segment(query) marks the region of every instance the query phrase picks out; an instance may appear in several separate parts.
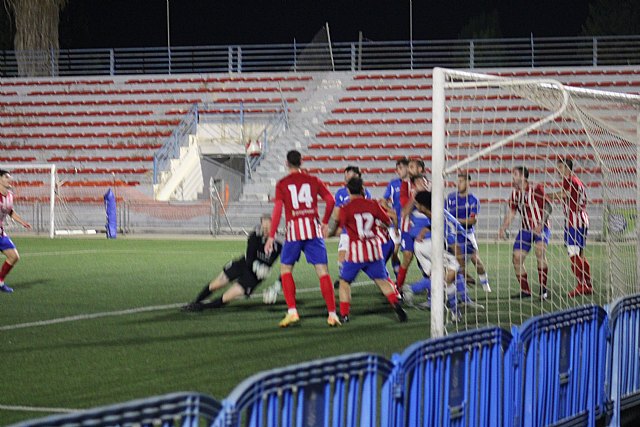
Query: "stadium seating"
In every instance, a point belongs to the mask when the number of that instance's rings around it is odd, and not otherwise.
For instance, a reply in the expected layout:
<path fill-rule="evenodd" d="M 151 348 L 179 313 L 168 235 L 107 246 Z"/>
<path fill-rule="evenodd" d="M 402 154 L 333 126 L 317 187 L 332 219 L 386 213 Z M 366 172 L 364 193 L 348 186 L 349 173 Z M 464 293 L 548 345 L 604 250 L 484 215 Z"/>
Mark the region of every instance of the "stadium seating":
<path fill-rule="evenodd" d="M 424 425 L 457 426 L 461 425 L 512 426 L 596 426 L 596 420 L 618 426 L 622 411 L 640 403 L 640 350 L 639 341 L 640 294 L 620 299 L 608 312 L 597 306 L 584 306 L 534 317 L 510 332 L 496 327 L 487 327 L 415 343 L 389 360 L 376 354 L 360 353 L 318 360 L 259 373 L 241 383 L 221 402 L 205 396 L 185 393 L 156 397 L 67 415 L 58 415 L 20 423 L 20 427 L 35 426 L 86 425 L 99 426 L 139 423 L 143 425 L 272 426 L 278 425 L 357 426 L 411 426 Z"/>

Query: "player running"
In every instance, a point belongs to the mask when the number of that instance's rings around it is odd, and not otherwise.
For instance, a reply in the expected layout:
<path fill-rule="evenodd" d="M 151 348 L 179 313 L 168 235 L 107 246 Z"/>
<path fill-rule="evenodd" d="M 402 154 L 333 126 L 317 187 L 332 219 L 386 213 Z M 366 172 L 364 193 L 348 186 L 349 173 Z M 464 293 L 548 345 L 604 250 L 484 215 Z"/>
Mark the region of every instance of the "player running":
<path fill-rule="evenodd" d="M 491 292 L 488 277 L 483 263 L 479 256 L 477 242 L 475 236 L 475 226 L 480 208 L 480 203 L 476 196 L 469 192 L 469 184 L 471 180 L 470 174 L 466 173 L 459 173 L 457 177 L 457 192 L 450 193 L 447 198 L 446 205 L 448 212 L 452 214 L 465 229 L 465 232 L 457 234 L 457 241 L 454 247 L 456 257 L 460 266 L 460 273 L 466 278 L 466 263 L 469 259 L 476 268 L 480 280 L 480 284 L 486 292 Z"/>
<path fill-rule="evenodd" d="M 276 261 L 281 252 L 282 246 L 281 242 L 275 241 L 271 252 L 267 255 L 265 251 L 265 244 L 271 228 L 271 218 L 269 214 L 261 218 L 260 225 L 248 236 L 246 252 L 244 256 L 229 262 L 218 276 L 203 288 L 194 301 L 184 306 L 183 311 L 200 311 L 204 309 L 224 307 L 230 302 L 243 296 L 249 297 L 261 282 L 270 275 L 272 266 Z M 221 296 L 214 300 L 206 303 L 204 301 L 211 296 L 213 292 L 224 287 L 230 283 L 233 283 Z"/>
<path fill-rule="evenodd" d="M 560 158 L 557 162 L 557 168 L 562 180 L 562 190 L 548 195 L 551 200 L 558 200 L 562 202 L 565 216 L 564 241 L 571 261 L 572 270 L 577 280 L 577 287 L 569 293 L 568 296 L 573 298 L 579 295 L 588 295 L 593 293 L 590 265 L 584 254 L 589 226 L 589 220 L 586 210 L 587 198 L 585 186 L 573 172 L 573 161 L 568 158 Z"/>
<path fill-rule="evenodd" d="M 294 264 L 299 260 L 300 254 L 304 251 L 307 262 L 313 265 L 320 282 L 320 287 L 328 312 L 327 322 L 329 326 L 339 326 L 340 322 L 336 312 L 334 288 L 328 271 L 326 246 L 323 238 L 326 234 L 328 222 L 334 207 L 335 201 L 325 184 L 318 178 L 301 171 L 302 158 L 300 152 L 294 150 L 287 152 L 287 165 L 289 174 L 276 183 L 275 200 L 269 237 L 265 245 L 265 253 L 270 254 L 273 249 L 276 234 L 283 208 L 285 209 L 286 234 L 281 256 L 281 280 L 283 293 L 288 307 L 287 315 L 279 322 L 279 327 L 287 327 L 299 322 L 299 316 L 296 306 L 296 290 L 292 272 Z M 326 202 L 326 208 L 321 224 L 318 220 L 318 196 Z"/>
<path fill-rule="evenodd" d="M 5 231 L 5 218 L 10 218 L 28 230 L 32 226 L 21 218 L 14 209 L 14 197 L 12 190 L 13 179 L 9 172 L 5 170 L 0 170 L 0 250 L 6 257 L 5 261 L 0 269 L 0 292 L 13 293 L 13 289 L 7 285 L 4 281 L 8 274 L 20 259 L 19 254 L 15 245 Z"/>
<path fill-rule="evenodd" d="M 547 283 L 548 275 L 548 265 L 546 257 L 546 250 L 550 238 L 549 217 L 552 211 L 551 203 L 545 197 L 543 184 L 534 185 L 528 182 L 529 170 L 523 166 L 519 166 L 512 169 L 513 189 L 510 200 L 510 208 L 498 233 L 498 239 L 504 239 L 506 231 L 517 213 L 522 217 L 521 229 L 516 237 L 513 247 L 513 264 L 520 287 L 521 292 L 513 296 L 513 298 L 531 298 L 531 292 L 525 267 L 523 263 L 533 244 L 536 257 L 540 287 L 540 299 L 548 299 Z"/>
<path fill-rule="evenodd" d="M 400 303 L 395 286 L 390 281 L 385 264 L 381 238 L 377 232 L 380 227 L 389 227 L 393 222 L 377 201 L 366 199 L 363 195 L 364 191 L 362 178 L 354 177 L 348 181 L 347 186 L 350 196 L 350 202 L 343 206 L 340 211 L 338 223 L 332 222 L 329 231 L 329 235 L 335 234 L 338 227 L 346 229 L 349 239 L 348 256 L 341 269 L 340 276 L 340 313 L 344 322 L 349 321 L 351 297 L 351 290 L 350 285 L 361 270 L 366 273 L 378 286 L 393 308 L 399 320 L 404 323 L 408 318 Z"/>

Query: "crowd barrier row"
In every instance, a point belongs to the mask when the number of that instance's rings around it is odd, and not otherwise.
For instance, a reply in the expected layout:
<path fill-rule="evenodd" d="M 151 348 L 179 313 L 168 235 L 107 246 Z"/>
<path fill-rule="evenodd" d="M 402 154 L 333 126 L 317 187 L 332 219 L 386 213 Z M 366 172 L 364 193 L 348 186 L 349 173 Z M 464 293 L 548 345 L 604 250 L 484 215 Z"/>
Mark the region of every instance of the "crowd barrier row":
<path fill-rule="evenodd" d="M 58 415 L 22 423 L 17 426 L 197 426 L 230 427 L 241 426 L 298 427 L 330 426 L 334 427 L 367 426 L 594 426 L 597 420 L 612 426 L 619 425 L 621 412 L 640 403 L 640 294 L 621 299 L 609 307 L 609 311 L 593 304 L 535 317 L 509 331 L 496 327 L 484 328 L 415 343 L 389 360 L 376 354 L 360 353 L 324 359 L 259 373 L 243 381 L 221 402 L 199 393 L 177 393 L 66 415 Z"/>

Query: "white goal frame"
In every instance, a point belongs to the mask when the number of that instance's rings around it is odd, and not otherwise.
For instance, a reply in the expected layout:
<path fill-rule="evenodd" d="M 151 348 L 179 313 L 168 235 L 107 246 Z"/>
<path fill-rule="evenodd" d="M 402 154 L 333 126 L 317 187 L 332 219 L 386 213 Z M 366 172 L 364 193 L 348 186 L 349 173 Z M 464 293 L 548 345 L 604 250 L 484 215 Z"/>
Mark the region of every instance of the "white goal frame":
<path fill-rule="evenodd" d="M 36 169 L 49 170 L 49 206 L 50 210 L 49 227 L 49 236 L 52 240 L 55 236 L 55 213 L 56 169 L 56 165 L 49 163 L 0 163 L 0 169 L 5 168 L 10 172 L 16 169 Z"/>
<path fill-rule="evenodd" d="M 439 337 L 445 335 L 445 302 L 443 257 L 444 253 L 444 243 L 445 176 L 483 156 L 560 117 L 566 111 L 569 98 L 572 94 L 595 99 L 608 99 L 627 104 L 640 105 L 640 96 L 566 86 L 556 80 L 533 78 L 507 78 L 478 73 L 440 68 L 433 68 L 432 102 L 432 162 L 431 166 L 432 180 L 432 233 L 431 306 L 431 337 Z M 541 119 L 477 152 L 447 169 L 445 165 L 446 132 L 446 90 L 480 87 L 499 87 L 524 85 L 536 84 L 542 90 L 558 91 L 562 95 L 563 103 Z M 636 143 L 638 154 L 636 161 L 638 170 L 640 170 L 640 114 L 637 118 Z M 636 173 L 636 192 L 637 208 L 640 213 L 640 175 Z M 640 227 L 636 227 L 638 251 L 640 254 Z M 447 77 L 459 78 L 466 81 L 455 82 L 447 81 Z M 640 274 L 640 257 L 636 258 L 636 269 Z M 606 169 L 606 164 L 598 157 L 598 161 Z M 607 128 L 609 132 L 616 133 L 616 129 Z"/>

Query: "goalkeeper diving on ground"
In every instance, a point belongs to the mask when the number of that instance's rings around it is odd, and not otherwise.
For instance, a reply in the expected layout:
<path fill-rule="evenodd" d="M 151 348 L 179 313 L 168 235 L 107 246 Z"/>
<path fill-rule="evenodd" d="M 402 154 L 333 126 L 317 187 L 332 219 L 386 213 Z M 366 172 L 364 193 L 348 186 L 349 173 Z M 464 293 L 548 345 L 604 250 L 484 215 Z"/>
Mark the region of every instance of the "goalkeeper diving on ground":
<path fill-rule="evenodd" d="M 258 285 L 270 275 L 272 267 L 280 255 L 282 248 L 282 241 L 274 240 L 273 250 L 267 255 L 263 249 L 268 237 L 271 225 L 271 215 L 266 215 L 261 218 L 260 225 L 248 236 L 247 247 L 245 255 L 226 264 L 221 273 L 201 290 L 196 299 L 183 307 L 183 311 L 200 311 L 211 308 L 221 308 L 230 302 L 243 296 L 249 297 Z M 214 299 L 209 300 L 214 292 L 226 286 L 233 283 L 222 295 Z"/>

